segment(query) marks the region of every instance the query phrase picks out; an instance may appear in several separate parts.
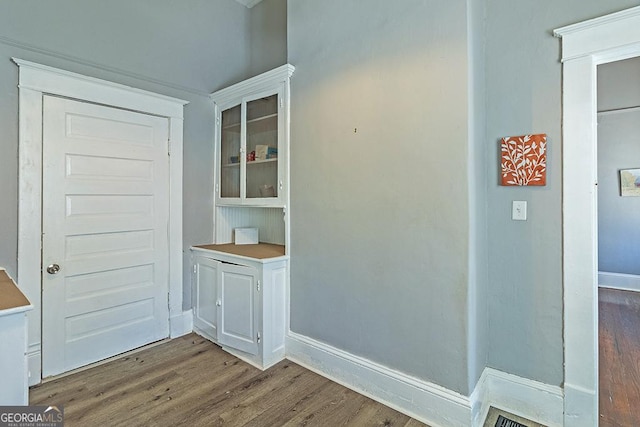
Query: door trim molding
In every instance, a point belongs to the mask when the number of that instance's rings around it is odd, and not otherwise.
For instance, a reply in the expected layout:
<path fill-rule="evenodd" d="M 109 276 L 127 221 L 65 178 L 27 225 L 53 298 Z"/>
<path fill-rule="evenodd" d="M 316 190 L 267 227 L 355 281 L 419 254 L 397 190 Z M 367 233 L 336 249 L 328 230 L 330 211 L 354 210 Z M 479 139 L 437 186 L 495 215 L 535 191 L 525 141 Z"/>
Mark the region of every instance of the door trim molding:
<path fill-rule="evenodd" d="M 42 157 L 42 119 L 44 94 L 56 95 L 165 117 L 169 120 L 169 138 L 171 149 L 169 172 L 169 308 L 170 336 L 174 337 L 183 334 L 184 325 L 174 325 L 173 319 L 183 318 L 182 303 L 182 192 L 183 158 L 183 107 L 189 102 L 135 88 L 19 59 L 11 58 L 19 66 L 19 124 L 18 253 L 18 278 L 21 288 L 35 308 L 28 314 L 29 322 L 28 338 L 29 350 L 29 385 L 41 382 L 41 273 Z"/>
<path fill-rule="evenodd" d="M 564 390 L 565 394 L 564 425 L 568 427 L 598 424 L 598 333 L 597 256 L 597 65 L 640 56 L 640 6 L 629 9 L 555 30 L 554 35 L 562 39 L 563 78 L 562 83 L 563 99 L 563 259 L 564 315 Z"/>

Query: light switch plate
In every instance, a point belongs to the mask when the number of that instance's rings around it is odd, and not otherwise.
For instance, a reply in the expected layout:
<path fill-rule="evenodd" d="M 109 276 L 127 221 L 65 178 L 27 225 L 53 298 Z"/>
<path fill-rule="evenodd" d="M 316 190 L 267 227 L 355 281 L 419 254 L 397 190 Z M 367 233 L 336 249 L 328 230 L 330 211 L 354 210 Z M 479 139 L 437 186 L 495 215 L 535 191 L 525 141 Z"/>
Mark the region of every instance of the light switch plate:
<path fill-rule="evenodd" d="M 512 201 L 512 220 L 527 221 L 527 201 Z"/>

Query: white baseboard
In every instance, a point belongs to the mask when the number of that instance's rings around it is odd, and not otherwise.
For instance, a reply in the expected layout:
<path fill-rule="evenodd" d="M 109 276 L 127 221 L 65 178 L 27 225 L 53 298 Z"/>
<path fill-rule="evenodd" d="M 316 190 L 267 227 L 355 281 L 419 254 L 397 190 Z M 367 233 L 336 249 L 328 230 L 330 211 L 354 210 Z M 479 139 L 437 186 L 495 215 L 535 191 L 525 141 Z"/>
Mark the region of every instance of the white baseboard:
<path fill-rule="evenodd" d="M 620 273 L 602 272 L 598 271 L 598 283 L 600 287 L 610 288 L 624 290 L 636 291 L 640 292 L 640 275 L 624 274 Z"/>
<path fill-rule="evenodd" d="M 40 344 L 33 344 L 28 347 L 27 353 L 28 381 L 28 385 L 32 386 L 40 383 L 42 379 L 42 372 L 41 368 L 42 364 L 41 349 Z"/>
<path fill-rule="evenodd" d="M 170 338 L 175 338 L 191 333 L 193 330 L 193 314 L 192 310 L 186 310 L 180 314 L 170 317 Z"/>
<path fill-rule="evenodd" d="M 286 340 L 286 357 L 296 363 L 349 388 L 434 427 L 466 427 L 470 425 L 471 415 L 471 404 L 469 398 L 460 394 L 440 386 L 405 374 L 315 340 L 305 336 L 290 332 Z"/>
<path fill-rule="evenodd" d="M 334 381 L 427 424 L 434 427 L 481 427 L 491 406 L 551 427 L 563 426 L 564 400 L 562 388 L 523 378 L 486 367 L 470 398 L 441 386 L 413 377 L 294 332 L 289 332 L 286 341 L 286 358 Z"/>
<path fill-rule="evenodd" d="M 565 382 L 565 410 L 566 414 L 564 427 L 573 427 L 594 426 L 598 425 L 598 399 L 596 390 L 588 390 Z"/>
<path fill-rule="evenodd" d="M 554 386 L 506 373 L 486 367 L 472 394 L 471 399 L 473 403 L 473 427 L 482 426 L 489 410 L 490 406 L 512 413 L 516 415 L 550 427 L 562 426 L 564 414 L 564 397 L 562 387 Z"/>

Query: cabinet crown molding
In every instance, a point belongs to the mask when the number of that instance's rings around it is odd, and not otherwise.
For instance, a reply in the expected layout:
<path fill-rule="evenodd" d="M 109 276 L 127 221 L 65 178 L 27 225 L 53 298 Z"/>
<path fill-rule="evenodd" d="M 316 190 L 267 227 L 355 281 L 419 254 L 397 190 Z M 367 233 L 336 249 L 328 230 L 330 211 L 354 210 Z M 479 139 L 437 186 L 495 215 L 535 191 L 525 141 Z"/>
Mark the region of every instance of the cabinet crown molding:
<path fill-rule="evenodd" d="M 292 76 L 295 70 L 294 66 L 289 63 L 279 67 L 230 86 L 212 93 L 210 97 L 215 104 L 222 105 L 229 101 L 252 92 L 253 91 L 259 91 L 266 86 L 286 81 Z"/>

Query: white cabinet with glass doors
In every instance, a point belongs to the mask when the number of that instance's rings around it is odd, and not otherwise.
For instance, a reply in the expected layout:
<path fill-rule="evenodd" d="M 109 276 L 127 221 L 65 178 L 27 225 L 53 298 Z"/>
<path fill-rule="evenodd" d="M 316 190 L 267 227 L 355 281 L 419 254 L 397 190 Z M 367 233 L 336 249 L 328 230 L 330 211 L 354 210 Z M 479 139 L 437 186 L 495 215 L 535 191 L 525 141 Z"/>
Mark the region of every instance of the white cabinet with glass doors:
<path fill-rule="evenodd" d="M 216 92 L 210 95 L 215 104 L 216 124 L 215 195 L 216 205 L 236 205 L 285 207 L 288 201 L 289 107 L 289 80 L 295 68 L 288 64 L 273 70 Z"/>

